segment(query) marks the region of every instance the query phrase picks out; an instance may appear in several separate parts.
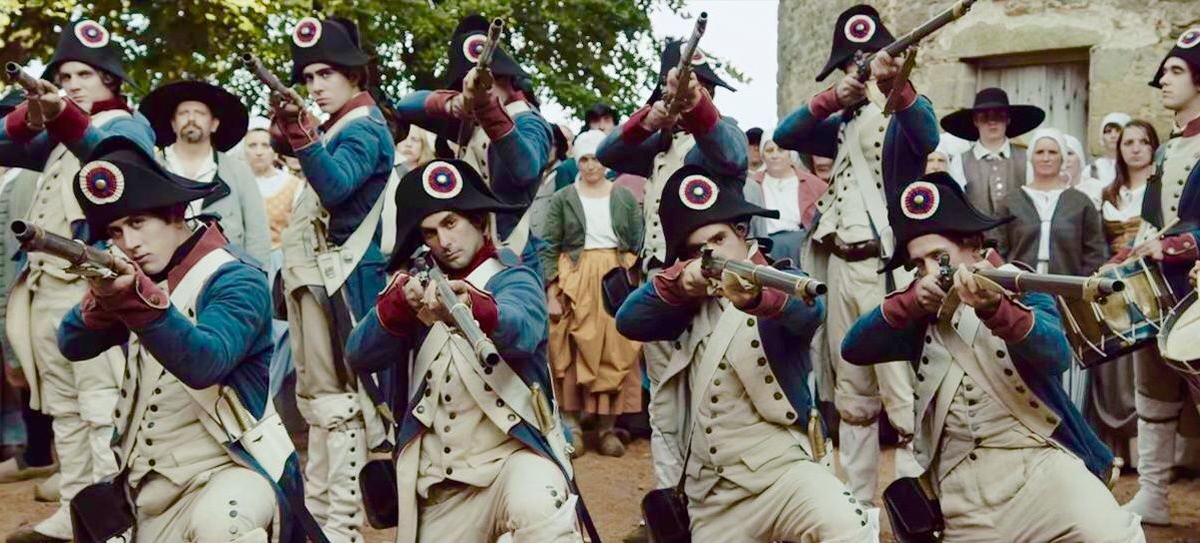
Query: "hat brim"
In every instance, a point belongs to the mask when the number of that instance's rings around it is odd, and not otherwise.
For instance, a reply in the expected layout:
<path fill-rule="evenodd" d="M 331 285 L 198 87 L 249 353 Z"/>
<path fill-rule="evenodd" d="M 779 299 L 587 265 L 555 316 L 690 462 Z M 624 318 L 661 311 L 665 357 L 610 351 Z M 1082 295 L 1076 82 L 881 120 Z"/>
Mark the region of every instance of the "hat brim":
<path fill-rule="evenodd" d="M 725 210 L 721 213 L 705 215 L 705 220 L 697 224 L 673 246 L 668 246 L 665 257 L 668 265 L 674 262 L 680 253 L 680 246 L 686 243 L 686 239 L 692 232 L 709 225 L 723 223 L 734 223 L 747 221 L 756 216 L 765 218 L 778 219 L 780 215 L 779 211 L 766 209 L 742 200 L 738 205 Z"/>
<path fill-rule="evenodd" d="M 949 229 L 933 232 L 923 232 L 911 237 L 897 239 L 896 245 L 892 255 L 879 273 L 886 273 L 905 266 L 910 258 L 907 249 L 907 244 L 913 240 L 925 235 L 936 234 L 968 235 L 979 234 L 996 228 L 1014 220 L 1015 216 L 1009 216 L 998 219 L 991 218 L 977 213 L 972 224 L 961 228 Z"/>
<path fill-rule="evenodd" d="M 397 219 L 397 232 L 395 248 L 388 261 L 386 269 L 389 273 L 397 270 L 411 259 L 413 254 L 423 243 L 418 237 L 421 222 L 430 215 L 444 211 L 451 211 L 469 213 L 501 213 L 518 212 L 524 210 L 526 206 L 507 204 L 494 200 L 489 203 L 481 205 L 464 205 L 460 203 L 458 207 L 444 207 L 418 211 L 401 209 Z"/>
<path fill-rule="evenodd" d="M 941 119 L 940 124 L 943 129 L 953 135 L 969 141 L 977 141 L 980 136 L 977 128 L 974 123 L 973 116 L 976 111 L 995 109 L 1007 109 L 1009 113 L 1009 124 L 1006 131 L 1007 138 L 1014 138 L 1033 130 L 1042 124 L 1046 116 L 1045 111 L 1034 105 L 1006 105 L 998 104 L 981 104 L 968 109 L 961 109 L 945 116 Z"/>
<path fill-rule="evenodd" d="M 237 96 L 217 86 L 197 81 L 182 81 L 162 86 L 148 94 L 139 106 L 139 110 L 149 121 L 155 133 L 157 146 L 164 147 L 172 144 L 178 139 L 171 122 L 179 105 L 186 101 L 198 101 L 207 105 L 215 118 L 219 120 L 218 128 L 212 136 L 213 146 L 219 151 L 227 151 L 235 146 L 245 136 L 249 123 L 248 111 Z"/>

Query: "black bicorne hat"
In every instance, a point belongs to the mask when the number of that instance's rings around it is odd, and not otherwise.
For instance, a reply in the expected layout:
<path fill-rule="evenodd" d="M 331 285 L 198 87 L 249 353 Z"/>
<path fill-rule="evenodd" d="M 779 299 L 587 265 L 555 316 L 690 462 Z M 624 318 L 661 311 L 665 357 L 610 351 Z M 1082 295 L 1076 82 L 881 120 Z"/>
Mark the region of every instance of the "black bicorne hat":
<path fill-rule="evenodd" d="M 54 54 L 42 74 L 41 78 L 53 82 L 60 66 L 67 61 L 81 62 L 109 73 L 123 81 L 127 81 L 127 76 L 122 66 L 122 52 L 113 41 L 107 29 L 95 21 L 84 19 L 67 24 L 62 32 Z"/>
<path fill-rule="evenodd" d="M 1046 112 L 1037 106 L 1021 104 L 1011 106 L 1007 93 L 1002 89 L 993 87 L 981 90 L 976 94 L 972 108 L 958 110 L 943 117 L 940 122 L 941 127 L 946 131 L 960 138 L 970 141 L 978 140 L 980 136 L 973 117 L 974 112 L 992 109 L 1007 109 L 1010 118 L 1006 133 L 1007 137 L 1013 138 L 1037 128 L 1045 120 Z"/>
<path fill-rule="evenodd" d="M 921 236 L 929 234 L 949 234 L 966 235 L 980 233 L 1010 222 L 1012 217 L 997 219 L 980 212 L 968 202 L 960 185 L 947 172 L 936 172 L 924 176 L 905 187 L 897 201 L 888 202 L 893 208 L 890 213 L 896 244 L 895 250 L 881 273 L 905 266 L 910 258 L 906 244 Z"/>
<path fill-rule="evenodd" d="M 239 98 L 226 90 L 211 84 L 199 81 L 180 81 L 161 86 L 146 96 L 139 106 L 139 110 L 150 122 L 155 132 L 156 144 L 162 148 L 175 143 L 177 136 L 171 124 L 179 104 L 186 101 L 197 101 L 206 104 L 220 123 L 212 138 L 213 146 L 220 151 L 227 151 L 236 145 L 245 135 L 249 121 L 248 111 Z"/>
<path fill-rule="evenodd" d="M 358 28 L 352 21 L 342 18 L 330 18 L 323 21 L 313 17 L 304 17 L 293 27 L 291 48 L 293 60 L 292 79 L 295 84 L 303 83 L 303 69 L 314 62 L 347 67 L 359 67 L 367 65 L 370 59 L 362 49 Z"/>
<path fill-rule="evenodd" d="M 477 171 L 466 162 L 454 159 L 432 161 L 417 167 L 405 174 L 397 187 L 394 199 L 397 207 L 396 234 L 396 244 L 388 265 L 389 272 L 398 269 L 407 262 L 418 247 L 423 244 L 419 224 L 431 214 L 443 211 L 472 212 L 511 212 L 521 210 L 524 206 L 507 204 L 499 200 L 488 188 Z"/>
<path fill-rule="evenodd" d="M 753 147 L 757 147 L 761 143 L 764 132 L 762 128 L 756 127 L 752 127 L 745 132 L 748 144 Z"/>
<path fill-rule="evenodd" d="M 479 14 L 471 14 L 461 20 L 452 35 L 448 52 L 449 64 L 445 80 L 446 89 L 461 90 L 462 81 L 470 70 L 476 65 L 487 41 L 487 34 L 490 27 L 490 21 Z M 494 76 L 507 76 L 518 80 L 531 78 L 510 55 L 501 46 L 496 49 L 492 58 L 491 71 Z"/>
<path fill-rule="evenodd" d="M 205 198 L 218 187 L 215 183 L 202 183 L 170 173 L 145 149 L 132 140 L 123 136 L 112 136 L 99 143 L 79 171 L 73 190 L 84 214 L 89 228 L 89 243 L 107 238 L 107 227 L 111 222 L 130 215 Z"/>
<path fill-rule="evenodd" d="M 678 66 L 683 48 L 687 45 L 681 40 L 668 40 L 661 57 L 659 74 L 659 78 L 648 102 L 652 104 L 661 98 L 664 92 L 664 84 L 671 69 Z M 691 59 L 693 73 L 700 82 L 715 86 L 723 87 L 735 93 L 737 91 L 715 72 L 710 58 L 698 46 Z"/>
<path fill-rule="evenodd" d="M 834 30 L 830 56 L 825 65 L 816 77 L 816 81 L 822 81 L 833 71 L 840 68 L 848 61 L 854 58 L 856 52 L 871 53 L 878 51 L 891 44 L 895 39 L 883 23 L 876 9 L 868 5 L 860 4 L 847 9 L 839 15 Z"/>
<path fill-rule="evenodd" d="M 745 221 L 754 216 L 779 218 L 779 211 L 765 209 L 747 202 L 742 191 L 742 183 L 738 179 L 712 175 L 704 168 L 698 165 L 688 165 L 677 170 L 668 180 L 663 189 L 659 210 L 659 218 L 663 228 L 666 245 L 666 262 L 669 266 L 681 255 L 683 247 L 689 235 L 698 228 L 711 224 Z"/>
<path fill-rule="evenodd" d="M 1174 46 L 1163 59 L 1158 68 L 1153 79 L 1149 83 L 1152 87 L 1161 88 L 1159 81 L 1163 75 L 1166 61 L 1173 56 L 1186 61 L 1192 70 L 1200 70 L 1200 26 L 1193 26 L 1183 32 L 1177 40 Z"/>

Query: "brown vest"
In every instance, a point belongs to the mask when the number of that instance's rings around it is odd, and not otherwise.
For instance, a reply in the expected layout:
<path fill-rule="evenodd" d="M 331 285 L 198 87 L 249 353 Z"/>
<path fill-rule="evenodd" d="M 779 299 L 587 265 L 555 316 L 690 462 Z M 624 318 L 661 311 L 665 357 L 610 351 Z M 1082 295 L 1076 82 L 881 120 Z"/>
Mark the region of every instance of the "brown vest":
<path fill-rule="evenodd" d="M 1010 158 L 1003 160 L 981 160 L 976 158 L 972 150 L 968 150 L 961 155 L 966 184 L 965 191 L 968 200 L 975 208 L 995 217 L 1003 217 L 1009 214 L 1004 202 L 1008 195 L 1019 189 L 1026 181 L 1026 167 L 1027 157 L 1025 149 L 1010 145 Z"/>

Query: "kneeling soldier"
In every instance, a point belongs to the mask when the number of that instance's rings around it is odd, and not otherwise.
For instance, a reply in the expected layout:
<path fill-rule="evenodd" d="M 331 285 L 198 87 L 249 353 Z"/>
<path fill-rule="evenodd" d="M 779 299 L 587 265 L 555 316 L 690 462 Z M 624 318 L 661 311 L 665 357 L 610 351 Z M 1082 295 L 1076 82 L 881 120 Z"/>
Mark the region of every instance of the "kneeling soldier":
<path fill-rule="evenodd" d="M 396 248 L 388 269 L 397 271 L 423 242 L 460 303 L 467 305 L 477 326 L 496 348 L 502 360 L 492 364 L 479 355 L 437 294 L 436 283 L 402 269 L 396 273 L 370 313 L 355 328 L 347 344 L 347 358 L 357 371 L 375 371 L 395 367 L 398 378 L 411 375 L 411 382 L 396 384 L 397 396 L 408 400 L 399 405 L 397 476 L 399 483 L 399 542 L 428 541 L 485 542 L 509 534 L 515 543 L 578 541 L 577 512 L 586 519 L 575 489 L 560 419 L 553 408 L 547 355 L 548 311 L 540 277 L 510 250 L 497 248 L 489 214 L 514 211 L 517 207 L 500 202 L 486 187 L 478 172 L 462 160 L 438 160 L 412 170 L 400 181 L 397 192 Z"/>
<path fill-rule="evenodd" d="M 660 427 L 666 439 L 685 453 L 684 484 L 694 541 L 786 541 L 862 542 L 871 536 L 862 507 L 822 460 L 823 437 L 807 386 L 809 362 L 807 348 L 823 314 L 823 304 L 793 299 L 778 291 L 761 289 L 727 273 L 714 290 L 697 257 L 703 248 L 730 260 L 767 264 L 764 250 L 745 237 L 746 224 L 752 216 L 778 217 L 778 213 L 746 203 L 738 179 L 716 177 L 700 166 L 685 166 L 674 173 L 665 185 L 659 214 L 664 230 L 668 268 L 630 295 L 617 313 L 617 327 L 622 334 L 637 341 L 673 341 L 673 353 L 660 385 L 652 393 L 651 404 L 674 419 Z M 802 273 L 781 263 L 779 267 L 796 274 Z"/>
<path fill-rule="evenodd" d="M 222 541 L 267 542 L 280 498 L 281 541 L 303 541 L 304 534 L 292 523 L 303 516 L 301 479 L 295 450 L 268 397 L 268 365 L 272 353 L 270 297 L 264 272 L 233 251 L 215 223 L 193 227 L 184 217 L 189 202 L 209 196 L 216 185 L 192 181 L 169 173 L 132 140 L 114 136 L 99 144 L 88 162 L 81 168 L 74 190 L 87 221 L 93 242 L 109 238 L 130 260 L 119 259 L 115 279 L 88 278 L 89 288 L 80 304 L 67 313 L 58 331 L 58 346 L 71 361 L 88 360 L 113 347 L 127 344 L 125 376 L 115 414 L 115 448 L 120 468 L 118 479 L 133 508 L 135 542 Z M 121 508 L 120 502 L 84 506 L 85 517 L 112 518 L 113 511 L 101 511 L 97 505 Z"/>
<path fill-rule="evenodd" d="M 897 248 L 884 271 L 903 266 L 915 268 L 920 276 L 906 290 L 888 295 L 882 305 L 859 319 L 842 342 L 842 356 L 851 363 L 863 365 L 908 359 L 916 369 L 914 453 L 938 495 L 945 519 L 945 541 L 1066 541 L 1115 542 L 1145 541 L 1137 516 L 1121 510 L 1106 486 L 1114 458 L 1070 401 L 1061 384 L 1061 375 L 1071 363 L 1071 353 L 1053 297 L 1045 293 L 1005 294 L 989 289 L 970 269 L 1006 266 L 993 250 L 982 254 L 983 232 L 1007 222 L 984 215 L 968 203 L 960 186 L 947 172 L 931 174 L 909 185 L 891 205 Z M 950 289 L 939 286 L 944 255 L 955 269 Z"/>

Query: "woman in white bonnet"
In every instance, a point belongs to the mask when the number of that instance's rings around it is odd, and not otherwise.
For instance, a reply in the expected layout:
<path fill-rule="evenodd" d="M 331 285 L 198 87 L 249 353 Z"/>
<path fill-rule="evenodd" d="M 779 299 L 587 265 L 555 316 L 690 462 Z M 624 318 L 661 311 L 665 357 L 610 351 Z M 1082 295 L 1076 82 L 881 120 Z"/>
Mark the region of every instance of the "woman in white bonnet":
<path fill-rule="evenodd" d="M 1101 124 L 1101 130 L 1099 134 L 1099 142 L 1103 151 L 1101 155 L 1096 157 L 1089 169 L 1089 175 L 1101 181 L 1106 186 L 1113 181 L 1116 175 L 1117 140 L 1120 136 L 1121 129 L 1132 120 L 1130 115 L 1120 112 L 1111 112 L 1105 116 Z"/>
<path fill-rule="evenodd" d="M 1102 181 L 1089 174 L 1094 168 L 1089 167 L 1087 163 L 1086 154 L 1078 138 L 1064 133 L 1063 137 L 1067 146 L 1063 175 L 1068 185 L 1087 195 L 1097 209 L 1101 207 L 1103 190 L 1112 181 L 1106 182 Z"/>

